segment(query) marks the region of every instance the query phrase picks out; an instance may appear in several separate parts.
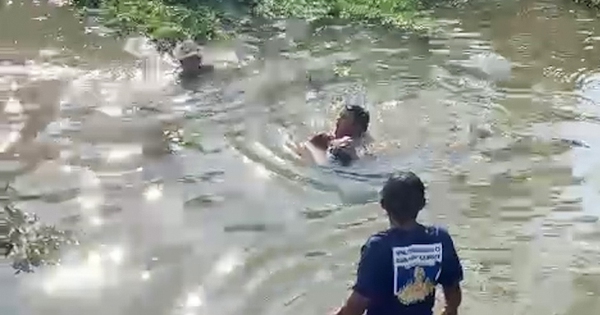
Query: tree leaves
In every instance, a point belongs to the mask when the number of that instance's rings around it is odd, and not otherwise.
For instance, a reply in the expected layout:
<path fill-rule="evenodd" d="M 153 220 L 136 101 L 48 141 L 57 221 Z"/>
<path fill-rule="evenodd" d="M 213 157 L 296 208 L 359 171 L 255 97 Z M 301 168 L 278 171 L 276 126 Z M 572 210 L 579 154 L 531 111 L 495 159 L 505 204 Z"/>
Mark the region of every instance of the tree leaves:
<path fill-rule="evenodd" d="M 73 233 L 59 229 L 53 226 L 40 223 L 35 215 L 25 213 L 11 205 L 6 205 L 3 210 L 6 215 L 7 226 L 9 231 L 7 243 L 11 250 L 6 254 L 13 261 L 12 266 L 16 271 L 17 274 L 23 272 L 33 272 L 35 268 L 42 265 L 59 263 L 60 259 L 60 250 L 65 246 L 78 244 L 75 239 Z"/>
<path fill-rule="evenodd" d="M 334 18 L 347 20 L 351 22 L 363 22 L 394 26 L 407 26 L 414 21 L 429 0 L 227 0 L 127 0 L 74 0 L 75 5 L 81 7 L 98 8 L 102 9 L 107 26 L 113 28 L 121 35 L 128 35 L 132 33 L 140 33 L 161 42 L 161 50 L 172 49 L 176 41 L 186 37 L 201 41 L 227 37 L 226 29 L 236 29 L 243 19 L 230 14 L 231 10 L 250 13 L 257 17 L 276 19 L 292 17 L 314 20 Z"/>

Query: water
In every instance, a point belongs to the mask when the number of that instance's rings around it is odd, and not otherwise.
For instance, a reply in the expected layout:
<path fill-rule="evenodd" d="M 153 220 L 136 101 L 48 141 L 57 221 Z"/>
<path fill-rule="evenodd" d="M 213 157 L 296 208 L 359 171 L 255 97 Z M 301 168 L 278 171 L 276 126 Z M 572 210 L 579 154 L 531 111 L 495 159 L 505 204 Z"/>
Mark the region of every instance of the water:
<path fill-rule="evenodd" d="M 429 204 L 421 219 L 450 227 L 466 269 L 464 314 L 479 314 L 494 309 L 497 314 L 596 314 L 600 303 L 598 258 L 600 254 L 597 169 L 600 90 L 597 55 L 600 24 L 595 13 L 561 0 L 529 0 L 525 1 L 476 1 L 461 8 L 436 11 L 441 30 L 428 37 L 340 26 L 323 27 L 295 47 L 279 35 L 286 31 L 264 27 L 236 42 L 210 47 L 208 57 L 223 68 L 209 81 L 172 85 L 172 76 L 144 76 L 134 58 L 122 50 L 124 43 L 98 35 L 102 28 L 80 25 L 67 9 L 16 1 L 0 9 L 0 50 L 9 62 L 0 66 L 2 84 L 2 178 L 24 198 L 16 204 L 26 211 L 35 211 L 46 222 L 75 227 L 83 232 L 81 248 L 66 253 L 62 266 L 43 269 L 34 274 L 13 276 L 8 266 L 0 267 L 1 314 L 200 314 L 321 314 L 339 305 L 351 284 L 360 245 L 370 233 L 386 226 L 386 218 L 373 200 L 387 172 L 410 167 L 427 179 Z M 373 115 L 371 131 L 377 142 L 376 157 L 347 170 L 311 168 L 295 160 L 285 148 L 286 139 L 300 139 L 331 126 L 339 98 L 367 106 Z M 163 130 L 180 131 L 197 145 L 165 154 Z M 238 69 L 229 62 L 239 56 L 257 56 Z"/>

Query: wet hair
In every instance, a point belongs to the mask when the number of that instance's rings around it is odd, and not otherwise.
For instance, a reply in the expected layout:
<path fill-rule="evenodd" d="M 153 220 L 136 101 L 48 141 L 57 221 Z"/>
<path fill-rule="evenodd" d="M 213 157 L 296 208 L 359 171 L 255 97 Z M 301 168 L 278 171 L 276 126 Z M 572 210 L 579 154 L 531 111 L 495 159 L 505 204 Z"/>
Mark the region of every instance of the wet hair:
<path fill-rule="evenodd" d="M 364 107 L 357 105 L 346 105 L 343 111 L 347 112 L 353 115 L 354 121 L 360 128 L 360 136 L 367 132 L 370 121 L 370 115 L 368 111 Z"/>
<path fill-rule="evenodd" d="M 353 158 L 350 153 L 345 150 L 341 148 L 332 148 L 330 151 L 331 156 L 335 159 L 334 160 L 342 166 L 348 166 L 352 163 L 353 159 Z"/>
<path fill-rule="evenodd" d="M 425 194 L 425 188 L 423 182 L 415 173 L 409 171 L 407 172 L 398 172 L 393 174 L 389 177 L 382 190 L 380 204 L 392 219 L 398 222 L 404 222 L 416 219 L 418 214 L 424 207 L 426 203 Z"/>

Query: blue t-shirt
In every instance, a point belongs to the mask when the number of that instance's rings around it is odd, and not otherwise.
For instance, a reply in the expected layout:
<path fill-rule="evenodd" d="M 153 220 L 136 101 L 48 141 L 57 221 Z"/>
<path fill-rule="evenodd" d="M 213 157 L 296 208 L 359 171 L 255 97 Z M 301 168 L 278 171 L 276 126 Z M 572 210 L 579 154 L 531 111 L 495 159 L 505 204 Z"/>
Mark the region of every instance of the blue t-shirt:
<path fill-rule="evenodd" d="M 391 229 L 375 234 L 368 239 L 361 249 L 361 254 L 354 291 L 369 299 L 370 303 L 367 311 L 367 315 L 431 315 L 435 299 L 435 285 L 440 284 L 444 286 L 450 286 L 458 284 L 463 278 L 463 270 L 451 237 L 445 229 L 420 225 L 414 229 L 409 230 Z"/>

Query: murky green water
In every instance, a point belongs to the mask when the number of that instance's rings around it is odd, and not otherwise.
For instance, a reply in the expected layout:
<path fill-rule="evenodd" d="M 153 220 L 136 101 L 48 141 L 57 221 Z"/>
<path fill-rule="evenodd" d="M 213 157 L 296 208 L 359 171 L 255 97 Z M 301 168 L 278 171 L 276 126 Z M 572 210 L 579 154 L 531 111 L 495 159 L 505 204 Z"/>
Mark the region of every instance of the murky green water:
<path fill-rule="evenodd" d="M 14 277 L 7 265 L 0 268 L 0 314 L 321 314 L 340 304 L 353 277 L 359 247 L 369 234 L 386 226 L 386 219 L 372 200 L 384 177 L 393 169 L 412 168 L 428 180 L 429 206 L 422 219 L 449 226 L 466 267 L 464 314 L 555 314 L 594 315 L 600 307 L 600 234 L 598 215 L 597 133 L 600 127 L 599 21 L 596 14 L 561 0 L 530 1 L 476 1 L 459 9 L 438 10 L 441 31 L 429 37 L 336 26 L 320 28 L 310 38 L 285 48 L 277 37 L 283 30 L 266 28 L 244 37 L 244 52 L 261 58 L 240 69 L 224 68 L 210 81 L 174 86 L 169 75 L 143 81 L 132 58 L 121 50 L 124 43 L 90 33 L 64 8 L 18 1 L 0 6 L 0 53 L 8 62 L 0 66 L 2 113 L 1 177 L 29 201 L 16 201 L 21 208 L 38 213 L 43 220 L 82 229 L 84 247 L 66 254 L 64 265 Z M 287 138 L 299 139 L 330 126 L 337 110 L 335 98 L 366 105 L 372 112 L 372 134 L 377 140 L 376 160 L 363 161 L 345 172 L 307 167 L 292 158 L 283 146 Z M 195 148 L 180 148 L 174 155 L 161 154 L 163 129 L 174 130 L 181 128 L 186 135 L 201 134 Z M 210 48 L 207 59 L 230 60 L 233 44 Z M 474 141 L 468 126 L 491 131 L 491 137 Z M 590 148 L 572 145 L 569 141 L 584 141 Z"/>

